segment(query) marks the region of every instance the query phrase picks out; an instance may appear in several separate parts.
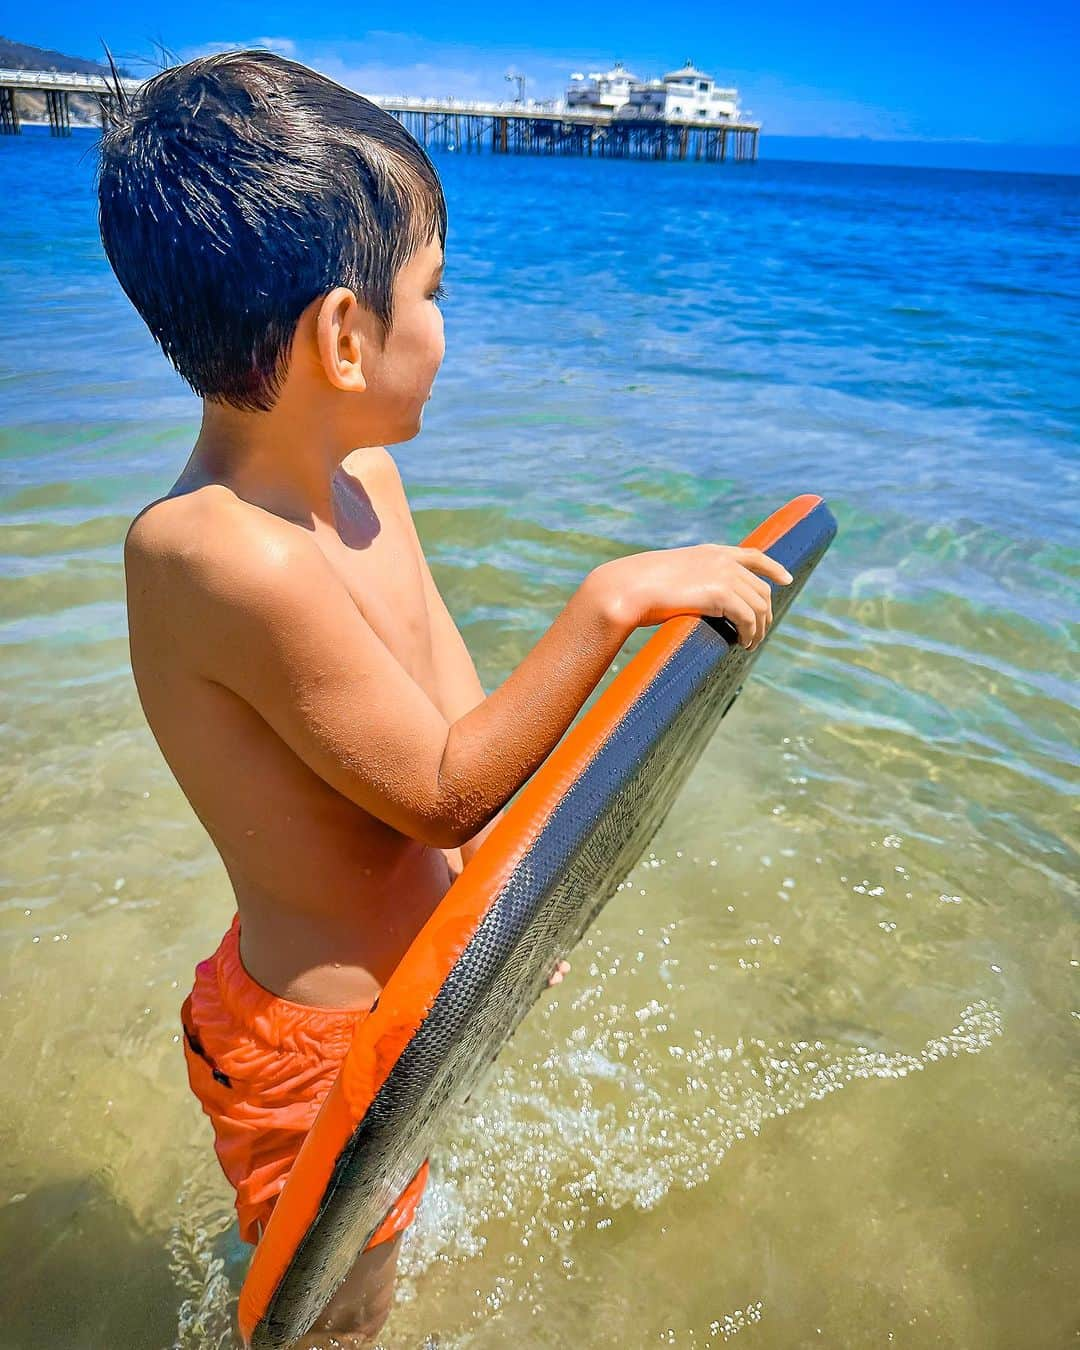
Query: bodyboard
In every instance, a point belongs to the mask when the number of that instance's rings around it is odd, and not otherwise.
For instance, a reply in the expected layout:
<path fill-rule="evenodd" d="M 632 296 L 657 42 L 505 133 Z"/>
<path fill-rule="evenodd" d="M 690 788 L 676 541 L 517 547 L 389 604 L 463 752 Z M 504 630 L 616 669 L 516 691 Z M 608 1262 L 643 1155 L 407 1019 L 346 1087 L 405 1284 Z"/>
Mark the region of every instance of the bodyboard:
<path fill-rule="evenodd" d="M 803 494 L 774 513 L 743 541 L 780 561 L 795 577 L 788 586 L 773 586 L 774 621 L 764 642 L 751 654 L 737 644 L 735 628 L 725 619 L 681 614 L 664 622 L 567 733 L 518 794 L 421 929 L 355 1034 L 349 1053 L 293 1166 L 256 1249 L 240 1295 L 239 1320 L 244 1341 L 255 1350 L 283 1350 L 308 1330 L 439 1138 L 442 1121 L 464 1101 L 545 988 L 556 960 L 569 953 L 649 845 L 719 722 L 739 694 L 747 673 L 834 537 L 837 524 L 821 497 Z"/>

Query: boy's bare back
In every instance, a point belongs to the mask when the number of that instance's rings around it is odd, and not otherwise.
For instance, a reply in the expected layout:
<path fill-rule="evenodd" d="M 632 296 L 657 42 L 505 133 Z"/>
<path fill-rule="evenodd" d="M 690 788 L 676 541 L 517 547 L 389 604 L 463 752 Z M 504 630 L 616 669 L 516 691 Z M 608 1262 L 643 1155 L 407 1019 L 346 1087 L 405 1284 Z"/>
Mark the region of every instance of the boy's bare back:
<path fill-rule="evenodd" d="M 224 483 L 184 484 L 140 514 L 125 547 L 132 663 L 144 709 L 162 752 L 225 862 L 241 913 L 244 965 L 270 991 L 299 1002 L 341 1007 L 364 1003 L 378 992 L 462 865 L 460 850 L 408 836 L 351 799 L 342 729 L 355 724 L 362 706 L 373 734 L 400 699 L 402 684 L 379 676 L 392 663 L 437 727 L 484 698 L 484 691 L 432 578 L 393 457 L 381 447 L 348 455 L 334 478 L 335 528 L 296 524 L 239 497 Z M 342 660 L 358 627 L 340 622 L 350 608 L 382 651 L 374 667 L 349 666 L 357 706 L 320 713 L 318 733 L 296 713 L 333 694 L 320 642 L 335 639 Z M 423 727 L 401 723 L 402 748 L 411 731 L 423 736 Z M 395 775 L 394 747 L 387 744 L 386 776 Z"/>

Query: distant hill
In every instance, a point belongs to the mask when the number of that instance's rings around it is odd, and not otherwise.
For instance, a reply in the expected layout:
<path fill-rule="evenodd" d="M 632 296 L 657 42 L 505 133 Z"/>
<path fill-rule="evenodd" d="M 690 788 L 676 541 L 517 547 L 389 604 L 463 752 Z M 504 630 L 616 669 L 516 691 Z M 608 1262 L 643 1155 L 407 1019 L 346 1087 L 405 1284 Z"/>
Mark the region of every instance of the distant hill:
<path fill-rule="evenodd" d="M 67 55 L 53 50 L 0 37 L 0 68 L 71 72 L 85 74 L 110 75 L 110 70 L 106 59 L 101 61 Z M 99 105 L 92 95 L 74 93 L 68 95 L 71 121 L 73 125 L 100 125 Z M 44 95 L 20 90 L 16 95 L 20 120 L 48 122 Z M 121 76 L 128 77 L 131 73 L 118 62 L 117 68 Z"/>
<path fill-rule="evenodd" d="M 0 68 L 13 69 L 33 69 L 94 74 L 109 74 L 108 60 L 99 61 L 70 56 L 51 50 L 16 41 L 0 36 Z M 130 73 L 118 63 L 118 70 L 123 77 Z"/>

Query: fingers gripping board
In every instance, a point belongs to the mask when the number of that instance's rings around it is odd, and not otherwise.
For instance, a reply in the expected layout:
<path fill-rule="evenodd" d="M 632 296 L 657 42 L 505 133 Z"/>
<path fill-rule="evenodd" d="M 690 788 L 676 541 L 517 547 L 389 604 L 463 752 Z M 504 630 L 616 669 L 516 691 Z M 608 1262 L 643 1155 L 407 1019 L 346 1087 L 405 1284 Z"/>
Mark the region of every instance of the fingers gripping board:
<path fill-rule="evenodd" d="M 443 1121 L 466 1097 L 542 992 L 556 960 L 571 950 L 649 844 L 762 648 L 750 654 L 738 645 L 728 620 L 681 615 L 665 621 L 568 732 L 517 796 L 422 928 L 354 1037 L 351 1048 L 289 1175 L 253 1258 L 240 1296 L 240 1330 L 253 1350 L 285 1348 L 309 1329 L 439 1137 Z M 773 587 L 773 632 L 835 535 L 836 524 L 822 498 L 804 494 L 778 510 L 743 541 L 782 562 L 795 577 L 791 585 Z"/>

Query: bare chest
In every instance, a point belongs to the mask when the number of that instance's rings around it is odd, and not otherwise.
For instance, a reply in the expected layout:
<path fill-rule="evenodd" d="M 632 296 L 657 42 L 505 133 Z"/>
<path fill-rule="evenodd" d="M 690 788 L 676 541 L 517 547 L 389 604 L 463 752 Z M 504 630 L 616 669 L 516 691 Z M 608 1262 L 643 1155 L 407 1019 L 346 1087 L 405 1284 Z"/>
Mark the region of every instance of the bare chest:
<path fill-rule="evenodd" d="M 365 619 L 410 676 L 437 702 L 432 648 L 430 616 L 424 586 L 424 565 L 410 522 L 402 518 L 402 508 L 379 492 L 379 485 L 374 475 L 366 482 L 354 475 L 342 478 L 336 488 L 336 535 L 326 535 L 320 540 L 325 554 Z"/>

